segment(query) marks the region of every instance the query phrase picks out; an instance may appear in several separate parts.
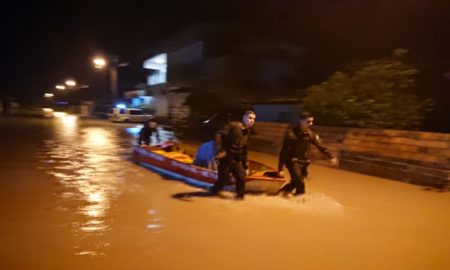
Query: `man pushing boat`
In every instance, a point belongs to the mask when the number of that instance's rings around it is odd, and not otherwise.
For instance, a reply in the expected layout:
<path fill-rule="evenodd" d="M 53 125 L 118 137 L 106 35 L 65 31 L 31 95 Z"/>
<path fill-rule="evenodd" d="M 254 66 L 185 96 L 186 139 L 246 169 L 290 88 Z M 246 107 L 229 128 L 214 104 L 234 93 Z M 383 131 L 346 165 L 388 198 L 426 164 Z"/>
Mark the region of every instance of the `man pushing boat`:
<path fill-rule="evenodd" d="M 248 166 L 247 157 L 248 153 L 247 148 L 250 128 L 252 128 L 255 122 L 256 116 L 255 111 L 247 110 L 242 117 L 242 122 L 231 122 L 227 124 L 223 130 L 219 131 L 220 137 L 219 145 L 216 154 L 216 158 L 219 162 L 218 169 L 218 179 L 210 189 L 211 194 L 215 195 L 222 190 L 229 180 L 230 173 L 234 176 L 236 187 L 236 200 L 243 200 L 245 192 L 245 177 L 248 173 Z"/>

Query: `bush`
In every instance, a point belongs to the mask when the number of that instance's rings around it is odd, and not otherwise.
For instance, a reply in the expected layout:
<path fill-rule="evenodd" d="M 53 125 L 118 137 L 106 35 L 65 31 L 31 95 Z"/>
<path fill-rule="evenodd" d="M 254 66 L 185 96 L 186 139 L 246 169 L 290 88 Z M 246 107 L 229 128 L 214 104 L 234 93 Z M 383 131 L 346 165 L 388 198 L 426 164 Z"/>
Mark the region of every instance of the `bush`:
<path fill-rule="evenodd" d="M 413 94 L 415 86 L 415 75 L 419 72 L 415 68 L 404 63 L 399 59 L 404 50 L 398 49 L 392 58 L 369 61 L 354 65 L 346 71 L 337 71 L 325 82 L 307 88 L 307 96 L 302 100 L 305 109 L 311 112 L 319 120 L 321 124 L 373 128 L 414 129 L 419 127 L 426 113 L 431 110 L 433 102 L 430 98 L 421 99 Z"/>

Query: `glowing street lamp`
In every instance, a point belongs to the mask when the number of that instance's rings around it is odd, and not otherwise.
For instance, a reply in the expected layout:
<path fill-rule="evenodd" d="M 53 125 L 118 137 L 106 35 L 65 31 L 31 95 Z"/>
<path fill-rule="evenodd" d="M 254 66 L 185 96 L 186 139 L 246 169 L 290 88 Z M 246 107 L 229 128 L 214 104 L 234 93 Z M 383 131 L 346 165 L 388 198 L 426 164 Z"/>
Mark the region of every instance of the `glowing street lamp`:
<path fill-rule="evenodd" d="M 94 67 L 100 69 L 104 68 L 106 65 L 106 60 L 102 57 L 98 56 L 93 59 L 93 61 Z"/>
<path fill-rule="evenodd" d="M 67 88 L 63 85 L 56 85 L 55 88 L 59 90 L 64 90 Z"/>
<path fill-rule="evenodd" d="M 51 98 L 55 95 L 52 93 L 44 93 L 44 97 L 47 98 Z"/>
<path fill-rule="evenodd" d="M 74 80 L 70 79 L 68 80 L 66 80 L 65 83 L 67 86 L 72 87 L 76 86 L 77 84 Z"/>

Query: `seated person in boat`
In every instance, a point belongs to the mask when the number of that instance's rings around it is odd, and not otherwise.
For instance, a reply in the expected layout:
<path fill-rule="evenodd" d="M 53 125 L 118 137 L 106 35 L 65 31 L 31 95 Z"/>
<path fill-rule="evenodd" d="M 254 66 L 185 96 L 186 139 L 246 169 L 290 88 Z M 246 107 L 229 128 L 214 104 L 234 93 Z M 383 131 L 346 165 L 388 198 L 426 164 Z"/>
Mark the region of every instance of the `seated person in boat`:
<path fill-rule="evenodd" d="M 157 124 L 155 120 L 151 119 L 146 122 L 145 123 L 143 127 L 140 131 L 139 133 L 138 144 L 142 146 L 149 145 L 152 143 L 152 139 L 154 138 L 158 144 L 160 140 L 159 135 L 157 128 Z"/>
<path fill-rule="evenodd" d="M 195 156 L 194 162 L 194 165 L 207 168 L 211 170 L 217 171 L 218 167 L 217 166 L 217 162 L 215 157 L 218 147 L 220 143 L 220 134 L 215 134 L 214 140 L 211 140 L 204 143 L 200 146 Z"/>

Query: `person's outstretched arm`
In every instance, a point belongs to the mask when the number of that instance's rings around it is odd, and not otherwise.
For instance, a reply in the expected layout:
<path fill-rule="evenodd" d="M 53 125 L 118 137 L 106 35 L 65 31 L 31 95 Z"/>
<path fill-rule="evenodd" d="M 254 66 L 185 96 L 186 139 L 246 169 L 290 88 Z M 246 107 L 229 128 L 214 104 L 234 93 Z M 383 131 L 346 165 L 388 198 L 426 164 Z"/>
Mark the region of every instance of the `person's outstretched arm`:
<path fill-rule="evenodd" d="M 323 143 L 320 138 L 317 134 L 311 133 L 311 142 L 318 148 L 321 153 L 327 157 L 330 162 L 331 166 L 333 166 L 335 167 L 339 165 L 339 161 L 330 151 Z"/>

